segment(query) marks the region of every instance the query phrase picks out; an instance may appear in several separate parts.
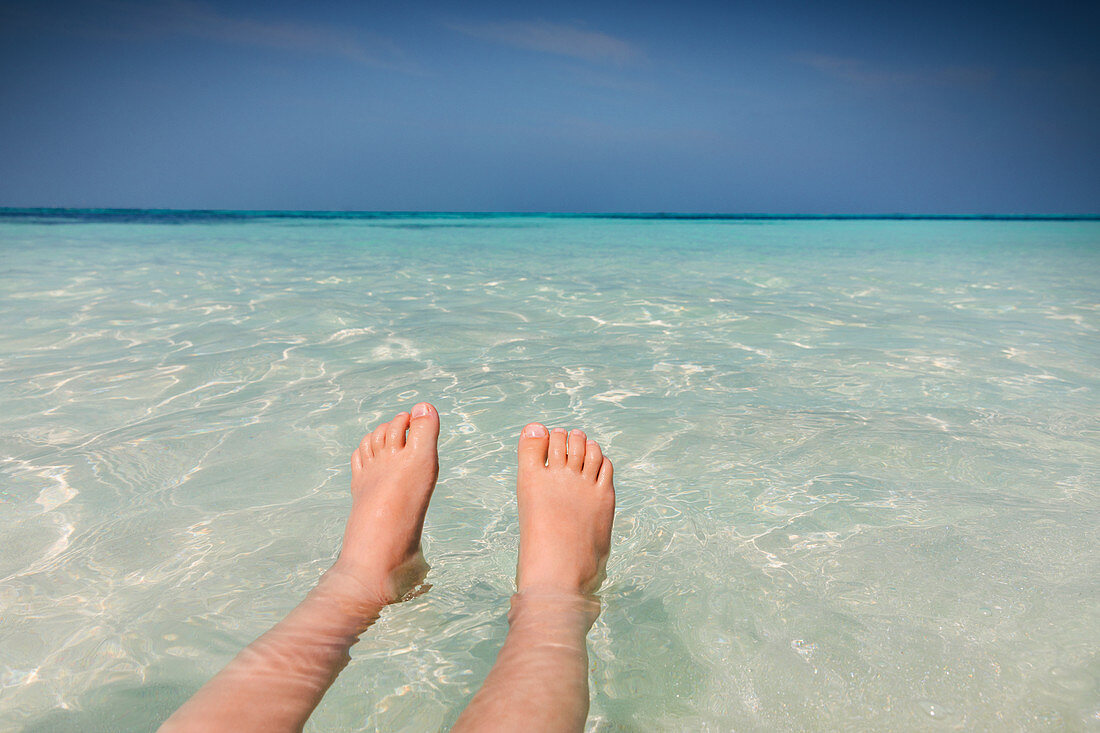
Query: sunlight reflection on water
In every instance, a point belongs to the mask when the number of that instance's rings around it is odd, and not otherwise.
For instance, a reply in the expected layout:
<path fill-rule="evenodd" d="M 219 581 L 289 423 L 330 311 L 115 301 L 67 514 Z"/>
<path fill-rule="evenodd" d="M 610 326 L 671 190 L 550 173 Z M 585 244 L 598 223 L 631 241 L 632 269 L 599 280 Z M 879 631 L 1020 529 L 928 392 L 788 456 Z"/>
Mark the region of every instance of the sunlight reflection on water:
<path fill-rule="evenodd" d="M 591 730 L 920 729 L 942 723 L 969 729 L 1095 726 L 1100 712 L 1100 553 L 1097 546 L 1100 413 L 1100 224 L 1093 222 L 660 222 L 497 218 L 401 228 L 398 222 L 259 221 L 170 225 L 1 223 L 0 498 L 0 719 L 40 730 L 150 727 L 298 601 L 333 559 L 348 505 L 346 457 L 368 427 L 421 399 L 432 400 L 443 416 L 441 477 L 425 531 L 432 591 L 384 613 L 309 724 L 316 730 L 427 730 L 450 724 L 485 675 L 502 641 L 517 549 L 513 444 L 526 421 L 585 428 L 616 461 L 619 509 L 602 615 L 592 633 Z"/>

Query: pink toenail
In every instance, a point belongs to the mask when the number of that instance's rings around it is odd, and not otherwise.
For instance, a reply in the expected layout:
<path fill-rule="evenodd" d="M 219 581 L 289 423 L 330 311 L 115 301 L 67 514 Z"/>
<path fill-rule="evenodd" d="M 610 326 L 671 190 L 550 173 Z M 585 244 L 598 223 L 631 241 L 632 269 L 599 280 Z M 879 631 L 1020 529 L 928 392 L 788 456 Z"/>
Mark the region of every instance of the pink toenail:
<path fill-rule="evenodd" d="M 430 411 L 428 405 L 425 403 L 417 403 L 413 408 L 411 414 L 411 418 L 416 418 L 423 417 L 428 415 Z"/>
<path fill-rule="evenodd" d="M 523 436 L 532 438 L 543 437 L 547 435 L 546 429 L 542 424 L 534 423 L 526 426 L 523 432 Z"/>

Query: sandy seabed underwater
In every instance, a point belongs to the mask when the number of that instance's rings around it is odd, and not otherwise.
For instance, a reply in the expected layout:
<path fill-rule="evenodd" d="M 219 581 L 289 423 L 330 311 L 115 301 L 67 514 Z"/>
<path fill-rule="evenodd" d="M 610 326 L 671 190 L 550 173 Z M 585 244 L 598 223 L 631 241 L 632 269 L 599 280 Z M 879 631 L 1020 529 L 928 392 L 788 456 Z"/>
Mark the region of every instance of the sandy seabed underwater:
<path fill-rule="evenodd" d="M 517 543 L 513 443 L 529 420 L 587 430 L 615 460 L 619 507 L 601 617 L 591 633 L 591 731 L 1100 730 L 1100 221 L 659 220 L 485 216 L 310 217 L 101 215 L 0 216 L 0 728 L 39 731 L 151 729 L 244 646 L 296 605 L 334 558 L 349 504 L 347 457 L 367 428 L 422 399 L 434 402 L 442 414 L 441 476 L 425 529 L 431 591 L 390 609 L 352 651 L 352 660 L 312 717 L 308 730 L 432 730 L 451 725 L 488 670 L 504 637 Z"/>

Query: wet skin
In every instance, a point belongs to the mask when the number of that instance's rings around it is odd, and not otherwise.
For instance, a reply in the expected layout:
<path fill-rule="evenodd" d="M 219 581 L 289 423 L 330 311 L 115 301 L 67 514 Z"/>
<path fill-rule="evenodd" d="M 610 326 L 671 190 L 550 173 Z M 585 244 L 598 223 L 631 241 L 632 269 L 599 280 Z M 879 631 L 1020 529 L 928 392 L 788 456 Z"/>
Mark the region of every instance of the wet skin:
<path fill-rule="evenodd" d="M 305 599 L 286 618 L 246 648 L 162 725 L 161 731 L 261 730 L 266 731 L 299 730 L 349 659 L 349 649 L 389 603 L 401 600 L 422 581 L 428 568 L 419 547 L 425 516 L 438 473 L 437 442 L 440 416 L 432 405 L 420 402 L 410 413 L 400 413 L 364 438 L 352 456 L 352 505 L 339 558 Z M 582 431 L 549 430 L 534 422 L 523 429 L 519 446 L 518 497 L 521 533 L 516 595 L 512 599 L 509 634 L 493 669 L 454 730 L 581 730 L 588 711 L 586 634 L 599 612 L 599 602 L 591 595 L 602 581 L 615 505 L 611 463 Z"/>

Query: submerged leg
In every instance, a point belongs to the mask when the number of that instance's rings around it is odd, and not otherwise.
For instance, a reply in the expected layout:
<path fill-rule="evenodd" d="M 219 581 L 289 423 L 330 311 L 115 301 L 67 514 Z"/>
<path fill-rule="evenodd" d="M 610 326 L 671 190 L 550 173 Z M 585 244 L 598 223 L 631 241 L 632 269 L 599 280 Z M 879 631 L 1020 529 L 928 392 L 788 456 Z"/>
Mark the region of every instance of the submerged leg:
<path fill-rule="evenodd" d="M 409 413 L 401 413 L 366 436 L 352 456 L 352 507 L 338 560 L 303 601 L 286 618 L 246 648 L 175 713 L 160 729 L 164 731 L 299 731 L 332 682 L 349 661 L 349 650 L 361 633 L 375 621 L 384 605 L 400 600 L 422 580 L 428 568 L 419 549 L 424 518 L 438 473 L 437 440 L 440 422 L 435 408 L 422 402 Z"/>
<path fill-rule="evenodd" d="M 487 679 L 456 724 L 454 731 L 582 731 L 589 707 L 586 635 L 599 613 L 599 602 L 592 594 L 602 580 L 609 549 L 615 502 L 611 464 L 595 441 L 588 440 L 581 430 L 548 432 L 541 424 L 533 423 L 524 428 L 519 445 L 518 494 L 520 529 L 520 546 L 517 579 L 518 592 L 512 599 L 507 638 Z"/>

